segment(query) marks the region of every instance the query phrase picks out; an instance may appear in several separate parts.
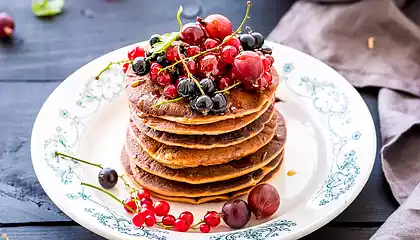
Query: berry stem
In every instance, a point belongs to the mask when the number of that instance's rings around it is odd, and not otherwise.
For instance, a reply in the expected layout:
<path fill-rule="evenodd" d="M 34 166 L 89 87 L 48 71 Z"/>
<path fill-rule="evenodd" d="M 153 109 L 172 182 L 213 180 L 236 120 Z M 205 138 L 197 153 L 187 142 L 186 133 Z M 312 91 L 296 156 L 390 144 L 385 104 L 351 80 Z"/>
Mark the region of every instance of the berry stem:
<path fill-rule="evenodd" d="M 160 222 L 156 222 L 155 224 L 165 229 L 170 230 L 174 227 L 171 226 L 167 226 L 163 224 Z"/>
<path fill-rule="evenodd" d="M 242 28 L 246 21 L 249 17 L 249 13 L 251 5 L 251 3 L 249 0 L 247 3 L 247 9 L 244 18 L 239 26 L 235 32 L 234 32 L 222 41 L 222 43 L 215 47 L 204 51 L 199 53 L 195 55 L 184 59 L 185 60 L 193 60 L 198 57 L 207 53 L 221 49 L 219 48 L 228 41 L 238 33 L 240 33 Z M 172 68 L 176 65 L 182 61 L 180 60 L 177 61 L 173 63 L 173 64 L 159 70 L 161 71 L 168 70 L 166 69 Z"/>
<path fill-rule="evenodd" d="M 179 8 L 179 9 L 176 16 L 177 21 L 180 27 L 180 29 L 179 33 L 181 34 L 183 26 L 183 24 L 180 17 L 181 17 L 181 15 L 183 11 L 183 7 L 182 4 Z"/>
<path fill-rule="evenodd" d="M 101 70 L 95 78 L 97 80 L 99 80 L 100 76 L 106 71 L 111 69 L 109 68 L 113 65 L 119 64 L 117 65 L 128 62 L 132 63 L 131 62 L 130 60 L 120 60 L 122 61 L 114 62 L 111 61 L 105 68 Z"/>
<path fill-rule="evenodd" d="M 61 156 L 69 158 L 73 160 L 87 164 L 92 166 L 99 167 L 97 168 L 103 169 L 103 166 L 101 164 L 97 164 L 87 161 L 71 156 L 64 153 L 58 152 L 56 150 L 55 155 L 57 156 Z"/>
<path fill-rule="evenodd" d="M 162 101 L 152 106 L 152 108 L 154 108 L 164 104 L 173 102 L 177 102 L 183 99 L 185 97 L 179 97 L 174 99 Z"/>
<path fill-rule="evenodd" d="M 194 230 L 195 230 L 199 229 L 197 228 L 200 224 L 204 223 L 204 221 L 202 218 L 200 221 L 195 224 L 191 225 L 190 228 Z"/>
<path fill-rule="evenodd" d="M 108 195 L 123 205 L 127 208 L 134 213 L 135 212 L 136 212 L 135 210 L 126 204 L 121 200 L 117 197 L 108 191 L 105 190 L 96 186 L 89 184 L 90 183 L 81 182 L 81 185 L 89 187 L 95 189 L 104 193 Z"/>
<path fill-rule="evenodd" d="M 217 93 L 222 93 L 229 94 L 229 90 L 230 90 L 241 84 L 241 82 L 238 82 L 234 84 L 233 85 L 228 87 L 228 88 L 214 92 Z"/>

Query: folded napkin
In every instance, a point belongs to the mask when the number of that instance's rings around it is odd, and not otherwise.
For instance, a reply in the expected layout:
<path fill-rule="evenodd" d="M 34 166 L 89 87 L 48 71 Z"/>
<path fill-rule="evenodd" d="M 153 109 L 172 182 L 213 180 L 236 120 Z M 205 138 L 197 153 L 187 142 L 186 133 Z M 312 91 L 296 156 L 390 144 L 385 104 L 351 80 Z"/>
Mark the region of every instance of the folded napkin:
<path fill-rule="evenodd" d="M 420 83 L 420 28 L 404 15 L 400 9 L 406 4 L 405 0 L 363 0 L 359 1 L 349 0 L 307 0 L 296 2 L 271 33 L 268 38 L 273 41 L 287 45 L 307 53 L 327 63 L 338 71 L 357 87 L 371 86 L 380 88 L 378 99 L 381 131 L 383 146 L 381 154 L 384 173 L 398 202 L 402 205 L 386 222 L 371 239 L 420 239 Z"/>

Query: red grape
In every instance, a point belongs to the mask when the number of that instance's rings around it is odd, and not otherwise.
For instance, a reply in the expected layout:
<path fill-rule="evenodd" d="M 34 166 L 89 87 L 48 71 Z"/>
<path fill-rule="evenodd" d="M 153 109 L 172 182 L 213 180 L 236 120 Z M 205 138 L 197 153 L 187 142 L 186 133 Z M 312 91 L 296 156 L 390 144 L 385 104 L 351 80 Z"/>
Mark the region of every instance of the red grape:
<path fill-rule="evenodd" d="M 265 183 L 259 185 L 252 189 L 248 196 L 248 201 L 249 207 L 252 212 L 256 217 L 258 219 L 270 217 L 272 215 L 278 210 L 280 203 L 280 197 L 277 190 L 270 184 Z"/>
<path fill-rule="evenodd" d="M 228 35 L 232 34 L 232 24 L 229 19 L 222 15 L 218 14 L 214 14 L 207 16 L 203 21 L 202 19 L 201 23 L 205 28 L 207 32 L 211 38 L 219 38 L 217 39 L 222 40 Z"/>
<path fill-rule="evenodd" d="M 14 21 L 11 16 L 4 12 L 3 12 L 1 13 L 0 14 L 0 38 L 5 38 L 10 37 L 13 33 L 15 28 L 15 24 Z"/>
<path fill-rule="evenodd" d="M 155 212 L 156 216 L 165 216 L 169 213 L 170 209 L 170 207 L 169 203 L 163 200 L 160 200 L 156 202 L 154 206 L 155 208 Z M 174 87 L 177 94 L 178 95 L 176 87 L 174 85 L 170 85 L 167 87 L 172 86 Z"/>
<path fill-rule="evenodd" d="M 239 51 L 241 47 L 241 44 L 238 38 L 237 37 L 233 37 L 231 38 L 224 43 L 224 46 L 232 46 L 234 47 Z M 223 40 L 225 40 L 230 37 L 228 36 Z"/>
<path fill-rule="evenodd" d="M 236 78 L 242 82 L 246 84 L 252 84 L 263 75 L 264 69 L 262 61 L 260 56 L 256 53 L 252 51 L 242 51 L 239 55 L 235 57 L 232 67 L 233 72 Z"/>
<path fill-rule="evenodd" d="M 212 49 L 213 48 L 217 47 L 220 43 L 219 41 L 211 38 L 207 38 L 201 45 L 201 49 L 204 50 Z"/>
<path fill-rule="evenodd" d="M 218 73 L 218 68 L 217 68 L 219 61 L 215 54 L 208 54 L 206 55 L 201 57 L 200 56 L 198 61 L 199 63 L 199 72 L 205 75 L 205 74 L 209 74 Z"/>
<path fill-rule="evenodd" d="M 232 64 L 234 60 L 234 58 L 238 55 L 238 51 L 235 47 L 231 46 L 224 46 L 220 54 L 220 56 L 223 62 L 230 64 Z"/>
<path fill-rule="evenodd" d="M 197 46 L 189 46 L 191 47 L 187 47 L 186 50 L 186 55 L 189 57 L 194 56 L 200 53 L 200 48 Z"/>
<path fill-rule="evenodd" d="M 222 208 L 223 215 L 223 219 L 224 221 L 229 227 L 238 229 L 244 227 L 249 221 L 251 217 L 251 211 L 250 211 L 246 202 L 240 199 L 234 199 L 225 203 Z"/>
<path fill-rule="evenodd" d="M 202 29 L 198 24 L 194 23 L 188 23 L 183 26 L 181 34 L 181 40 L 186 43 L 190 45 L 199 45 L 205 35 L 204 31 Z"/>

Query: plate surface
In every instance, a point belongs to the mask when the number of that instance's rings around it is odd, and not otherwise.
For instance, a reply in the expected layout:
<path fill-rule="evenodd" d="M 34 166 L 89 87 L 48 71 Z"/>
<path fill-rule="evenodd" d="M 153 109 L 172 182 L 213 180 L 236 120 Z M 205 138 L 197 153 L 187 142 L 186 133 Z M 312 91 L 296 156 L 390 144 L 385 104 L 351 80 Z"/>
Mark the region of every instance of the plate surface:
<path fill-rule="evenodd" d="M 102 193 L 80 185 L 81 180 L 98 186 L 97 178 L 98 168 L 55 157 L 53 152 L 62 151 L 98 163 L 115 168 L 122 174 L 119 158 L 123 145 L 129 116 L 127 103 L 122 93 L 123 73 L 118 66 L 103 74 L 100 80 L 96 81 L 94 77 L 108 62 L 125 58 L 130 46 L 114 51 L 95 60 L 78 70 L 66 79 L 50 96 L 41 109 L 34 125 L 31 142 L 31 152 L 34 169 L 43 188 L 55 204 L 72 219 L 88 229 L 108 239 L 207 239 L 217 240 L 254 239 L 294 239 L 304 236 L 329 222 L 346 208 L 357 196 L 365 184 L 371 172 L 376 152 L 376 140 L 373 122 L 365 103 L 355 89 L 340 75 L 331 68 L 314 58 L 293 49 L 274 43 L 269 43 L 273 48 L 273 56 L 276 60 L 275 65 L 281 76 L 281 84 L 276 94 L 282 101 L 275 105 L 285 116 L 288 132 L 284 160 L 280 170 L 270 182 L 279 190 L 281 198 L 281 207 L 274 216 L 263 221 L 252 219 L 246 228 L 233 231 L 223 224 L 209 234 L 172 232 L 156 228 L 136 228 L 131 225 L 130 219 L 119 203 Z M 171 203 L 171 213 L 176 216 L 181 212 L 187 210 L 193 212 L 197 220 L 209 210 L 220 211 L 223 203 L 214 203 L 198 205 Z M 127 196 L 128 192 L 120 181 L 112 192 L 123 200 Z M 292 176 L 286 176 L 289 169 L 297 173 Z"/>

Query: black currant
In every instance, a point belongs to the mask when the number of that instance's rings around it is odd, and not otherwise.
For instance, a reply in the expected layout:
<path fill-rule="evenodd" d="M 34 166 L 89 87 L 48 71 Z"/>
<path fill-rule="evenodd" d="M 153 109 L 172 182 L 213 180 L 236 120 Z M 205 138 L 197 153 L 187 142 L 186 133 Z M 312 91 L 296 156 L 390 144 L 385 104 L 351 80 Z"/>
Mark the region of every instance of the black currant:
<path fill-rule="evenodd" d="M 251 35 L 255 40 L 255 44 L 254 48 L 261 48 L 263 46 L 264 42 L 264 38 L 260 33 L 256 32 L 252 32 Z"/>
<path fill-rule="evenodd" d="M 213 80 L 208 78 L 205 78 L 200 81 L 200 85 L 204 92 L 208 95 L 212 95 L 215 91 L 215 87 L 214 82 Z"/>
<path fill-rule="evenodd" d="M 147 52 L 146 50 L 146 57 L 149 58 L 149 57 L 153 55 L 153 56 L 153 57 L 149 60 L 153 62 L 157 61 L 157 59 L 158 57 L 163 55 L 163 53 L 155 54 L 154 53 L 154 56 L 152 51 L 148 50 Z"/>
<path fill-rule="evenodd" d="M 255 48 L 256 42 L 254 38 L 249 34 L 241 34 L 239 38 L 239 39 L 244 50 L 253 50 Z"/>
<path fill-rule="evenodd" d="M 143 76 L 149 73 L 150 69 L 150 61 L 143 57 L 138 57 L 134 59 L 132 64 L 132 68 L 135 74 L 139 76 Z"/>
<path fill-rule="evenodd" d="M 193 80 L 189 78 L 184 78 L 180 80 L 177 87 L 178 93 L 179 95 L 183 97 L 192 96 L 196 94 L 197 92 L 197 87 L 194 81 L 195 80 Z"/>
<path fill-rule="evenodd" d="M 272 53 L 272 48 L 266 45 L 263 45 L 261 49 L 261 51 L 263 54 L 267 54 L 271 55 Z"/>
<path fill-rule="evenodd" d="M 156 62 L 162 66 L 163 67 L 167 67 L 167 66 L 171 65 L 171 62 L 167 60 L 165 56 L 158 56 Z"/>
<path fill-rule="evenodd" d="M 200 95 L 195 101 L 195 109 L 198 111 L 202 111 L 200 112 L 206 113 L 213 107 L 213 103 L 210 97 L 206 95 Z"/>
<path fill-rule="evenodd" d="M 226 111 L 227 105 L 227 101 L 225 95 L 221 93 L 217 93 L 212 97 L 212 101 L 213 105 L 212 109 L 211 109 L 213 113 L 221 113 Z"/>
<path fill-rule="evenodd" d="M 98 177 L 98 179 L 100 184 L 103 188 L 108 189 L 112 188 L 117 184 L 118 180 L 118 176 L 117 172 L 113 169 L 109 168 L 104 168 L 99 172 Z"/>
<path fill-rule="evenodd" d="M 151 36 L 149 40 L 149 41 L 150 46 L 154 46 L 153 45 L 159 42 L 161 42 L 160 35 L 156 34 L 155 34 Z"/>

